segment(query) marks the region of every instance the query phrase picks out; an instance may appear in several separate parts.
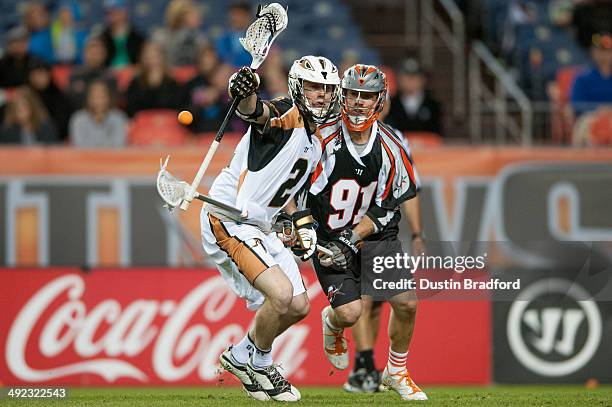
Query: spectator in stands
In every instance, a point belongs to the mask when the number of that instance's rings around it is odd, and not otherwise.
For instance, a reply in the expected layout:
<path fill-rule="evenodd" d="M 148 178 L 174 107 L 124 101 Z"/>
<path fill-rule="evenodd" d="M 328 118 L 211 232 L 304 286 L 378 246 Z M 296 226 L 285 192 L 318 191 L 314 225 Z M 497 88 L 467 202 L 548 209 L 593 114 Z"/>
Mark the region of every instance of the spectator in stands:
<path fill-rule="evenodd" d="M 114 97 L 117 93 L 117 82 L 112 73 L 105 65 L 106 56 L 107 56 L 105 45 L 101 37 L 93 35 L 89 37 L 86 42 L 83 54 L 83 65 L 75 67 L 71 74 L 69 82 L 69 92 L 73 105 L 77 109 L 82 108 L 85 104 L 85 100 L 86 90 L 89 83 L 96 79 L 104 79 Z"/>
<path fill-rule="evenodd" d="M 0 144 L 20 144 L 25 145 L 58 143 L 59 139 L 53 122 L 49 119 L 47 111 L 42 102 L 30 88 L 24 86 L 17 89 L 14 96 L 8 104 L 4 121 L 4 125 L 0 131 Z"/>
<path fill-rule="evenodd" d="M 37 59 L 28 52 L 28 46 L 29 36 L 27 30 L 23 27 L 15 27 L 6 33 L 6 52 L 0 60 L 0 87 L 14 87 L 26 84 L 28 81 L 29 67 L 32 60 Z"/>
<path fill-rule="evenodd" d="M 70 118 L 70 135 L 73 145 L 80 147 L 124 147 L 126 143 L 128 119 L 124 113 L 113 106 L 111 92 L 107 84 L 104 80 L 95 80 L 88 85 L 86 108 L 78 111 Z"/>
<path fill-rule="evenodd" d="M 143 48 L 137 75 L 130 84 L 127 91 L 127 112 L 130 117 L 134 116 L 138 111 L 149 109 L 178 109 L 182 103 L 180 89 L 176 81 L 170 76 L 163 50 L 160 44 L 153 42 L 147 42 Z"/>
<path fill-rule="evenodd" d="M 251 61 L 251 56 L 242 46 L 239 41 L 239 38 L 243 37 L 246 30 L 252 22 L 251 6 L 248 2 L 237 2 L 229 6 L 229 22 L 230 30 L 222 34 L 217 41 L 217 52 L 222 62 L 229 64 L 235 67 L 246 66 L 250 65 Z"/>
<path fill-rule="evenodd" d="M 216 76 L 223 75 L 222 70 L 226 69 L 220 62 L 215 50 L 211 46 L 206 46 L 199 51 L 197 69 L 198 67 L 198 75 L 184 85 L 185 98 L 188 111 L 192 112 L 194 116 L 194 120 L 190 128 L 193 132 L 201 132 L 216 131 L 219 127 L 228 109 L 225 96 L 225 83 L 221 86 L 217 86 Z"/>
<path fill-rule="evenodd" d="M 102 35 L 102 37 L 106 45 L 107 53 L 106 65 L 114 67 L 122 67 L 128 65 L 137 63 L 142 48 L 144 43 L 144 37 L 136 30 L 130 24 L 126 1 L 124 0 L 105 0 L 104 5 L 106 12 L 107 26 Z"/>
<path fill-rule="evenodd" d="M 161 43 L 168 57 L 168 61 L 171 66 L 190 65 L 195 65 L 199 49 L 206 43 L 205 37 L 199 30 L 202 20 L 202 13 L 198 5 L 191 0 L 172 0 L 168 5 L 166 9 L 165 20 L 165 27 L 157 30 L 153 34 L 152 39 L 157 42 Z"/>
<path fill-rule="evenodd" d="M 592 36 L 591 55 L 593 62 L 593 67 L 582 73 L 577 76 L 572 87 L 571 94 L 571 104 L 575 114 L 579 115 L 588 111 L 592 111 L 603 105 L 608 105 L 612 104 L 612 34 L 608 32 L 598 33 Z"/>
<path fill-rule="evenodd" d="M 79 27 L 80 13 L 79 7 L 75 0 L 63 0 L 59 7 L 56 18 L 51 25 L 51 34 L 54 54 L 56 63 L 64 63 L 68 64 L 81 63 L 82 59 L 82 52 L 87 34 L 86 30 Z"/>
<path fill-rule="evenodd" d="M 440 105 L 426 89 L 426 76 L 416 60 L 412 59 L 406 59 L 400 66 L 397 77 L 398 91 L 396 95 L 391 98 L 389 114 L 386 119 L 387 123 L 395 127 L 401 131 L 428 132 L 436 133 L 441 135 L 441 112 Z"/>
<path fill-rule="evenodd" d="M 612 2 L 609 0 L 585 0 L 583 1 L 577 1 L 573 13 L 573 24 L 576 28 L 578 42 L 585 48 L 590 48 L 593 35 L 602 32 L 612 32 Z"/>
<path fill-rule="evenodd" d="M 51 64 L 55 62 L 50 28 L 49 25 L 49 14 L 45 4 L 39 1 L 32 1 L 25 4 L 24 23 L 30 34 L 29 45 L 29 50 L 31 54 Z"/>
<path fill-rule="evenodd" d="M 273 99 L 279 97 L 288 97 L 288 84 L 286 79 L 288 74 L 284 68 L 282 53 L 280 49 L 274 46 L 270 51 L 266 59 L 266 63 L 261 68 L 260 77 L 262 82 L 260 87 L 264 99 Z"/>
<path fill-rule="evenodd" d="M 51 73 L 51 69 L 49 65 L 40 61 L 34 61 L 30 66 L 28 83 L 30 87 L 41 100 L 49 113 L 58 131 L 59 136 L 61 140 L 66 140 L 68 133 L 68 124 L 70 116 L 72 113 L 72 106 L 68 97 L 58 88 L 53 79 Z"/>

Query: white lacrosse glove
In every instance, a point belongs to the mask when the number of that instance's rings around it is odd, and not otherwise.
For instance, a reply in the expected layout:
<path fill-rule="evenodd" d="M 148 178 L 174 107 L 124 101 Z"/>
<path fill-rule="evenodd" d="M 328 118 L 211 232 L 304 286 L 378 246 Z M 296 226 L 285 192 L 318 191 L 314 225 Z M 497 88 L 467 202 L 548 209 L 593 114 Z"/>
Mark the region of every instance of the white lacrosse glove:
<path fill-rule="evenodd" d="M 295 228 L 295 233 L 297 236 L 297 242 L 291 248 L 293 253 L 304 261 L 308 260 L 315 252 L 317 246 L 316 223 L 313 218 L 309 209 L 295 212 L 292 216 L 293 224 Z"/>

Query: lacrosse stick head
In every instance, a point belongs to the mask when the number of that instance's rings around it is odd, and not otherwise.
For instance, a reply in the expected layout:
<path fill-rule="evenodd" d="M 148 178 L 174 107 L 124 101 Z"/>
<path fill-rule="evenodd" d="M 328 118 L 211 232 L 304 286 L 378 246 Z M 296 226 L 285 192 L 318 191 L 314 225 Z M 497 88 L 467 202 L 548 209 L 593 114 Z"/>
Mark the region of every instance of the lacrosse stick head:
<path fill-rule="evenodd" d="M 263 63 L 276 36 L 282 32 L 287 26 L 288 18 L 286 10 L 279 3 L 273 3 L 268 5 L 260 6 L 258 8 L 256 19 L 248 28 L 244 37 L 239 40 L 243 47 L 251 54 L 252 58 L 251 68 L 256 69 Z"/>
<path fill-rule="evenodd" d="M 180 205 L 189 193 L 189 184 L 176 178 L 169 172 L 166 169 L 169 158 L 169 155 L 164 162 L 160 161 L 160 170 L 157 177 L 156 184 L 158 193 L 165 203 L 164 206 L 171 210 Z"/>

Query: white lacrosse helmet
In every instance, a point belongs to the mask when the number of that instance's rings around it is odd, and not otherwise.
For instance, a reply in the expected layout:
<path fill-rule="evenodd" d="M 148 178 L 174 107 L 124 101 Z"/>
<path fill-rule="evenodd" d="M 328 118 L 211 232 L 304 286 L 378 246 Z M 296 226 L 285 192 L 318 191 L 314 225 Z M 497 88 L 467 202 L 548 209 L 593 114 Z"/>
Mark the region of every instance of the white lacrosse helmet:
<path fill-rule="evenodd" d="M 303 114 L 311 118 L 317 124 L 321 124 L 327 121 L 331 116 L 334 111 L 339 95 L 339 90 L 340 80 L 337 67 L 327 58 L 320 56 L 305 56 L 293 62 L 288 77 L 288 85 L 291 98 L 294 103 Z M 305 97 L 303 83 L 304 80 L 315 83 L 332 86 L 332 98 L 327 106 L 319 107 L 310 106 L 309 100 Z"/>

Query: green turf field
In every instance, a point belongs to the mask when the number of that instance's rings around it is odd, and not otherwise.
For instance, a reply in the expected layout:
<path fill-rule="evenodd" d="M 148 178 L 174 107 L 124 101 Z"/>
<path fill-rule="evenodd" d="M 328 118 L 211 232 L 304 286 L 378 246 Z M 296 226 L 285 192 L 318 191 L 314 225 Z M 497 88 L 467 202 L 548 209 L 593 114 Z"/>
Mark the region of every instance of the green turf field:
<path fill-rule="evenodd" d="M 40 406 L 45 405 L 56 406 L 124 406 L 128 407 L 171 406 L 226 406 L 237 407 L 262 403 L 248 399 L 240 389 L 233 387 L 218 387 L 214 388 L 115 388 L 111 389 L 97 388 L 71 388 L 68 400 L 0 400 L 0 406 Z M 429 405 L 452 406 L 504 406 L 508 405 L 530 406 L 612 406 L 612 386 L 601 386 L 593 390 L 588 390 L 583 386 L 571 386 L 506 386 L 484 387 L 423 387 L 431 400 L 422 403 Z M 336 388 L 313 388 L 301 387 L 302 399 L 299 405 L 334 406 L 357 406 L 364 405 L 375 406 L 379 405 L 390 406 L 403 404 L 394 392 L 363 395 L 353 395 Z"/>

